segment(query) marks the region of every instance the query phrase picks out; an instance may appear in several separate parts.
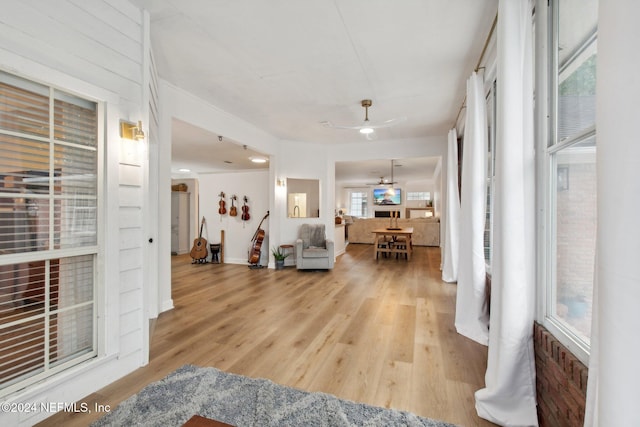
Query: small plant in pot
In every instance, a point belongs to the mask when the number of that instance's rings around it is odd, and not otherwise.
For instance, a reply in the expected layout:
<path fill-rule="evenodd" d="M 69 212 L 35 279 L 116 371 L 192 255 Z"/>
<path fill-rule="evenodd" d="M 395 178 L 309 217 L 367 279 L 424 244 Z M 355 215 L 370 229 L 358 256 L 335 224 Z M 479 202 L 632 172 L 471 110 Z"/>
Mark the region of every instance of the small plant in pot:
<path fill-rule="evenodd" d="M 277 247 L 279 248 L 272 247 L 272 253 L 274 257 L 276 264 L 276 270 L 279 270 L 284 268 L 284 262 L 285 258 L 289 256 L 290 254 L 288 253 L 284 253 L 282 249 L 283 248 Z"/>

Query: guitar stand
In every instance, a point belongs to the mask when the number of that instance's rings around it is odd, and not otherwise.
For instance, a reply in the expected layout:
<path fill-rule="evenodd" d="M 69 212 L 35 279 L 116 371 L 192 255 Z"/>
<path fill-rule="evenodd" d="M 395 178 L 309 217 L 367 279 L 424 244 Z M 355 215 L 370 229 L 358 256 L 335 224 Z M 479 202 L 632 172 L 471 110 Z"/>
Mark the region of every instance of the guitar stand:
<path fill-rule="evenodd" d="M 251 269 L 260 269 L 264 268 L 264 266 L 259 264 L 250 264 L 248 267 Z"/>
<path fill-rule="evenodd" d="M 203 259 L 192 259 L 192 264 L 204 264 L 208 262 L 206 258 L 201 258 Z"/>

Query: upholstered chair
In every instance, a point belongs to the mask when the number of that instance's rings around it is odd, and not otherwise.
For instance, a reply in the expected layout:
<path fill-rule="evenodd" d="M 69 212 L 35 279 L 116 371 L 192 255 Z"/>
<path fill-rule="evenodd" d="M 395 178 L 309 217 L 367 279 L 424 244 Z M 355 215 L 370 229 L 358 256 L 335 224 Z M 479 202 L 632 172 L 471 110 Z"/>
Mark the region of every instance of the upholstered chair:
<path fill-rule="evenodd" d="M 298 269 L 332 269 L 334 265 L 334 241 L 326 238 L 325 228 L 325 224 L 304 224 L 300 226 L 299 237 L 296 242 L 296 265 Z"/>

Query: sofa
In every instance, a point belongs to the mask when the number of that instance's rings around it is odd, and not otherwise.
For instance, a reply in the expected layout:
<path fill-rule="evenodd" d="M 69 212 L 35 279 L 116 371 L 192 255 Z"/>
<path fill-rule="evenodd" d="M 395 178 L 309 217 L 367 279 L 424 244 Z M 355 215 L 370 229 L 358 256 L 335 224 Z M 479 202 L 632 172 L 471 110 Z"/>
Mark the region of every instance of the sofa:
<path fill-rule="evenodd" d="M 397 219 L 397 225 L 399 227 L 413 227 L 412 244 L 418 246 L 440 246 L 440 221 L 438 217 L 429 217 L 425 218 Z M 349 243 L 356 243 L 373 244 L 375 236 L 371 231 L 378 228 L 385 228 L 390 226 L 390 218 L 357 218 L 353 217 L 346 221 L 347 233 Z M 393 219 L 394 227 L 396 223 Z"/>

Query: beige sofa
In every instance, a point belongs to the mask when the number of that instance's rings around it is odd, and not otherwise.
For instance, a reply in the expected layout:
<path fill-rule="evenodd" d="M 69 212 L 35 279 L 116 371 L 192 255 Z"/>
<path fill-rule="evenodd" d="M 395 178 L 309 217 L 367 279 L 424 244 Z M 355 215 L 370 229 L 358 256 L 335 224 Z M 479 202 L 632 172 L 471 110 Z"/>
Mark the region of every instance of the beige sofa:
<path fill-rule="evenodd" d="M 419 246 L 440 246 L 440 222 L 438 217 L 431 217 L 429 218 L 419 218 L 405 219 L 401 218 L 397 220 L 398 227 L 413 227 L 414 231 L 412 237 L 413 244 Z M 378 228 L 385 228 L 390 226 L 390 218 L 353 218 L 352 222 L 346 221 L 347 231 L 347 238 L 349 243 L 358 243 L 373 244 L 375 236 L 371 231 Z"/>

